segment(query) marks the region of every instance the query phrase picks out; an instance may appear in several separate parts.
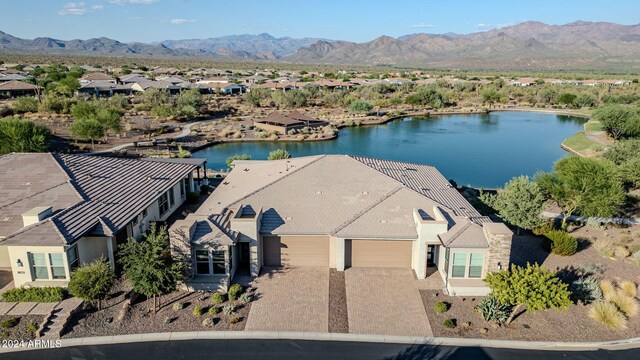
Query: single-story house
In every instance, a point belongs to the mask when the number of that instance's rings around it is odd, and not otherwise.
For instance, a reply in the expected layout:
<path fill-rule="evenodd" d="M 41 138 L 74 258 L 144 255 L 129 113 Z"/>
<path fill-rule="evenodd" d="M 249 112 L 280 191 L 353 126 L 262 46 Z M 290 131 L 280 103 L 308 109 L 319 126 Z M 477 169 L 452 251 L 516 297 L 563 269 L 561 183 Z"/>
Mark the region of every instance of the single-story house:
<path fill-rule="evenodd" d="M 301 113 L 298 111 L 292 111 L 288 113 L 274 112 L 262 119 L 256 119 L 253 123 L 255 127 L 268 131 L 274 131 L 282 134 L 286 134 L 291 130 L 300 129 L 306 127 L 312 128 L 328 126 L 329 122 L 311 117 Z"/>
<path fill-rule="evenodd" d="M 87 94 L 98 97 L 110 97 L 116 94 L 132 95 L 133 91 L 130 84 L 118 84 L 114 82 L 103 80 L 96 80 L 87 83 L 81 84 L 80 88 L 78 89 L 78 93 Z"/>
<path fill-rule="evenodd" d="M 38 86 L 21 81 L 15 80 L 4 82 L 0 83 L 0 98 L 4 97 L 9 98 L 24 96 L 33 96 L 37 95 L 39 88 Z"/>
<path fill-rule="evenodd" d="M 494 222 L 480 214 L 435 168 L 430 166 L 346 155 L 321 155 L 271 161 L 234 161 L 233 169 L 197 211 L 174 224 L 169 231 L 173 250 L 191 255 L 190 276 L 185 285 L 193 289 L 214 289 L 228 287 L 236 274 L 257 276 L 266 268 L 286 266 L 306 266 L 325 267 L 343 271 L 348 268 L 367 267 L 391 267 L 412 269 L 418 279 L 425 279 L 428 266 L 438 270 L 430 276 L 441 276 L 447 294 L 477 296 L 486 295 L 489 291 L 483 280 L 485 274 L 509 267 L 512 233 L 504 224 Z"/>
<path fill-rule="evenodd" d="M 79 79 L 79 82 L 81 85 L 96 81 L 109 82 L 113 83 L 114 85 L 117 83 L 117 79 L 105 73 L 101 72 L 92 72 L 94 73 L 90 73 L 86 74 Z"/>
<path fill-rule="evenodd" d="M 146 77 L 142 76 L 139 74 L 130 74 L 120 77 L 119 81 L 123 84 L 133 84 L 139 82 L 149 81 L 151 80 Z"/>
<path fill-rule="evenodd" d="M 79 265 L 103 258 L 108 260 L 112 268 L 117 269 L 117 246 L 133 239 L 140 240 L 142 234 L 148 230 L 151 222 L 163 222 L 186 200 L 187 194 L 195 189 L 193 172 L 204 164 L 204 159 L 129 159 L 110 157 L 45 153 L 13 153 L 0 157 L 0 227 L 0 268 L 11 270 L 14 286 L 67 286 L 72 270 Z"/>
<path fill-rule="evenodd" d="M 10 74 L 0 75 L 0 83 L 14 81 L 18 81 L 33 80 L 34 78 L 33 76 L 25 74 L 17 73 L 8 73 Z"/>
<path fill-rule="evenodd" d="M 139 92 L 143 92 L 150 88 L 160 89 L 161 90 L 166 90 L 170 94 L 177 94 L 181 92 L 182 88 L 171 83 L 163 81 L 146 80 L 144 81 L 140 81 L 135 83 L 131 85 L 131 89 Z"/>
<path fill-rule="evenodd" d="M 208 88 L 209 88 L 212 93 L 215 92 L 221 93 L 227 95 L 236 94 L 240 94 L 244 92 L 244 86 L 232 83 L 214 82 L 199 82 L 195 84 Z"/>

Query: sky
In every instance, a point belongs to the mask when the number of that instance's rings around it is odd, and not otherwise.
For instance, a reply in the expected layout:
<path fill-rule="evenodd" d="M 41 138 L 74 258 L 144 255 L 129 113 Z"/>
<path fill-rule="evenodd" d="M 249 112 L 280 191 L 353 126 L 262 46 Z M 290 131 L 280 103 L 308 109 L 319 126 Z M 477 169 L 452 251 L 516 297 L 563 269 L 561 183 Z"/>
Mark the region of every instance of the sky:
<path fill-rule="evenodd" d="M 640 0 L 447 0 L 186 0 L 86 0 L 73 2 L 54 0 L 0 0 L 0 30 L 15 36 L 29 39 L 44 36 L 65 40 L 90 38 L 103 36 L 125 42 L 152 42 L 170 39 L 204 38 L 247 33 L 251 34 L 268 33 L 277 37 L 315 37 L 362 42 L 384 35 L 396 37 L 414 33 L 446 33 L 451 32 L 463 34 L 503 27 L 531 20 L 557 25 L 577 21 L 604 21 L 630 25 L 640 23 Z"/>

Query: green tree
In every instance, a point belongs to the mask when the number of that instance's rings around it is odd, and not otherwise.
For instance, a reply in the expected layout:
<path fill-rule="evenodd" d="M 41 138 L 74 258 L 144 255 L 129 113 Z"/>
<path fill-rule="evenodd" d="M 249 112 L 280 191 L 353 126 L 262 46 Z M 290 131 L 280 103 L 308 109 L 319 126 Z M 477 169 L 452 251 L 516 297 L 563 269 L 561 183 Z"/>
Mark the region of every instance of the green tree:
<path fill-rule="evenodd" d="M 123 267 L 123 271 L 135 292 L 145 295 L 149 299 L 153 298 L 153 308 L 155 313 L 157 308 L 156 297 L 175 290 L 178 282 L 184 279 L 185 273 L 185 267 L 183 261 L 174 260 L 171 255 L 166 227 L 157 228 L 154 222 L 148 234 L 144 236 L 145 240 L 138 242 L 134 239 L 130 239 L 127 243 L 120 245 L 118 251 L 119 261 Z"/>
<path fill-rule="evenodd" d="M 94 145 L 94 141 L 105 137 L 105 126 L 96 119 L 77 119 L 71 124 L 70 131 L 71 135 L 78 139 L 91 141 L 92 145 Z"/>
<path fill-rule="evenodd" d="M 226 159 L 226 163 L 228 167 L 228 168 L 232 168 L 232 165 L 233 161 L 238 160 L 251 160 L 251 156 L 247 154 L 236 154 Z"/>
<path fill-rule="evenodd" d="M 354 112 L 366 112 L 371 111 L 373 107 L 369 102 L 362 100 L 354 100 L 356 101 L 352 101 L 349 105 L 349 109 Z"/>
<path fill-rule="evenodd" d="M 0 154 L 5 154 L 13 152 L 48 152 L 50 132 L 45 126 L 36 124 L 30 121 L 20 119 L 16 117 L 0 118 Z"/>
<path fill-rule="evenodd" d="M 576 212 L 584 216 L 599 216 L 604 217 L 613 215 L 619 206 L 624 202 L 625 194 L 615 167 L 612 162 L 598 158 L 586 158 L 575 156 L 570 156 L 555 162 L 553 172 L 537 174 L 535 180 L 547 197 L 556 202 L 563 211 L 562 227 L 566 229 L 566 221 L 571 214 Z"/>
<path fill-rule="evenodd" d="M 505 221 L 518 227 L 518 233 L 520 228 L 531 229 L 541 224 L 541 220 L 540 215 L 544 207 L 545 199 L 538 184 L 532 181 L 527 176 L 513 177 L 496 195 L 485 193 L 481 194 L 480 199 L 498 212 L 499 216 Z"/>
<path fill-rule="evenodd" d="M 603 157 L 604 158 L 611 161 L 618 166 L 618 168 L 622 181 L 627 185 L 634 188 L 640 187 L 640 139 L 630 139 L 628 140 L 616 141 L 604 152 Z"/>
<path fill-rule="evenodd" d="M 482 103 L 484 104 L 488 104 L 489 106 L 490 107 L 496 103 L 500 101 L 501 97 L 500 93 L 494 88 L 490 87 L 482 90 L 480 94 L 481 95 Z"/>
<path fill-rule="evenodd" d="M 20 97 L 14 101 L 11 107 L 16 113 L 37 112 L 39 105 L 38 100 L 34 97 Z"/>
<path fill-rule="evenodd" d="M 187 106 L 190 106 L 196 109 L 200 107 L 204 104 L 203 97 L 199 90 L 200 89 L 192 89 L 190 90 L 181 92 L 179 96 L 177 97 L 176 102 L 177 107 L 181 109 Z"/>
<path fill-rule="evenodd" d="M 618 105 L 611 105 L 594 110 L 593 118 L 601 123 L 606 132 L 614 139 L 618 139 L 622 137 L 636 137 L 640 136 L 640 113 L 636 110 L 626 106 Z"/>
<path fill-rule="evenodd" d="M 578 96 L 572 93 L 565 92 L 558 95 L 557 100 L 557 102 L 563 105 L 573 106 L 574 103 L 577 97 Z"/>
<path fill-rule="evenodd" d="M 104 130 L 110 130 L 117 134 L 121 129 L 122 112 L 118 110 L 113 106 L 103 101 L 94 100 L 92 101 L 82 101 L 77 103 L 71 107 L 71 114 L 76 120 L 82 120 L 87 121 L 94 120 L 101 124 Z"/>
<path fill-rule="evenodd" d="M 500 303 L 514 307 L 505 324 L 510 323 L 523 306 L 526 306 L 526 311 L 534 312 L 540 310 L 555 308 L 560 310 L 565 309 L 571 304 L 570 295 L 567 284 L 563 282 L 558 278 L 556 273 L 547 269 L 541 267 L 537 264 L 522 267 L 512 264 L 511 269 L 487 274 L 484 280 L 491 290 L 490 296 L 495 297 Z"/>
<path fill-rule="evenodd" d="M 74 296 L 86 301 L 97 304 L 99 310 L 101 307 L 101 301 L 107 298 L 115 280 L 115 274 L 107 262 L 103 259 L 97 259 L 91 263 L 80 267 L 72 272 L 70 281 L 68 285 L 70 293 Z"/>
<path fill-rule="evenodd" d="M 274 150 L 269 153 L 268 160 L 274 160 L 287 159 L 291 158 L 291 154 L 285 149 L 277 149 L 275 150 Z"/>

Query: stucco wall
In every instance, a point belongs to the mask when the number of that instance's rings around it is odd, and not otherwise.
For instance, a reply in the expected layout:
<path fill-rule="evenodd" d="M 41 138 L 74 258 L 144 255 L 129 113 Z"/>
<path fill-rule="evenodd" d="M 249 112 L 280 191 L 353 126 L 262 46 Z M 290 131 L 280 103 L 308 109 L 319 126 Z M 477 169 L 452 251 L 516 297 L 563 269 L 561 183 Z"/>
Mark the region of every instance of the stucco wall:
<path fill-rule="evenodd" d="M 47 254 L 52 253 L 63 253 L 63 263 L 66 269 L 66 279 L 56 279 L 42 280 L 41 282 L 45 283 L 49 286 L 59 285 L 63 286 L 67 284 L 69 278 L 67 258 L 64 246 L 8 246 L 8 250 L 10 261 L 12 265 L 12 273 L 15 286 L 20 287 L 27 283 L 33 282 L 34 280 L 29 262 L 29 258 L 28 254 L 31 252 L 36 253 L 43 253 Z M 17 265 L 18 259 L 22 261 L 23 267 L 18 267 Z"/>
<path fill-rule="evenodd" d="M 77 241 L 78 254 L 81 265 L 87 264 L 93 261 L 102 257 L 106 260 L 110 259 L 109 258 L 109 252 L 107 242 L 112 240 L 108 237 L 84 237 Z"/>

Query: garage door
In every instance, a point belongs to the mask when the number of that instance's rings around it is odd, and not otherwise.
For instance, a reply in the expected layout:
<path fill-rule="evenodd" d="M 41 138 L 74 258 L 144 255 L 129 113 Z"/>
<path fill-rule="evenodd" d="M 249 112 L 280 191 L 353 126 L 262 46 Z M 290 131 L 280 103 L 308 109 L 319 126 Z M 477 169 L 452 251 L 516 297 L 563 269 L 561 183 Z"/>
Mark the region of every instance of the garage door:
<path fill-rule="evenodd" d="M 263 253 L 265 266 L 281 266 L 285 265 L 296 266 L 329 266 L 329 237 L 323 236 L 265 236 L 263 239 Z"/>
<path fill-rule="evenodd" d="M 345 262 L 347 267 L 396 267 L 411 268 L 412 241 L 378 240 L 347 240 L 345 244 Z"/>

